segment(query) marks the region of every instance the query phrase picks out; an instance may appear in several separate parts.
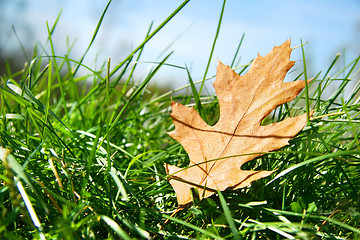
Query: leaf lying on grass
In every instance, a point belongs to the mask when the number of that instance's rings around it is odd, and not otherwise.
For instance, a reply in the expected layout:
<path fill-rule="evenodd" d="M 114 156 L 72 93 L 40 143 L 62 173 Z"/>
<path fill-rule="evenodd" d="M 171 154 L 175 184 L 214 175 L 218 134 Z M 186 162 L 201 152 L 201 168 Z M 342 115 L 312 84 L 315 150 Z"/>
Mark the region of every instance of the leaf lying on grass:
<path fill-rule="evenodd" d="M 209 126 L 193 108 L 189 108 L 178 103 L 172 102 L 172 118 L 176 129 L 168 134 L 183 145 L 190 158 L 190 164 L 188 168 L 184 169 L 169 165 L 165 165 L 167 171 L 171 178 L 170 182 L 176 193 L 179 206 L 191 203 L 190 188 L 198 189 L 200 199 L 208 197 L 218 190 L 222 191 L 228 188 L 236 189 L 246 187 L 253 181 L 270 175 L 274 171 L 245 171 L 240 169 L 242 165 L 267 152 L 281 148 L 304 127 L 307 121 L 307 114 L 289 118 L 282 121 L 265 126 L 260 125 L 263 119 L 278 106 L 294 99 L 305 86 L 307 82 L 299 80 L 287 83 L 283 82 L 285 76 L 295 62 L 290 60 L 291 49 L 289 40 L 280 46 L 276 47 L 265 57 L 258 56 L 254 61 L 248 73 L 242 76 L 237 75 L 230 67 L 219 62 L 217 70 L 216 80 L 213 84 L 219 101 L 220 109 L 220 120 L 213 126 Z"/>

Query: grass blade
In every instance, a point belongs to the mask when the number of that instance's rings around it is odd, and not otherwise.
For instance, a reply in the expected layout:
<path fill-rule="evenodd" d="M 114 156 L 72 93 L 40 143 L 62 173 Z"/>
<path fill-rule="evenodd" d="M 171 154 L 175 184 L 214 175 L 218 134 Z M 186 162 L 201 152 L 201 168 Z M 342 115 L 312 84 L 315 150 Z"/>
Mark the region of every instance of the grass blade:
<path fill-rule="evenodd" d="M 92 38 L 88 46 L 80 60 L 78 65 L 74 71 L 73 75 L 77 75 L 76 74 L 82 63 L 86 55 L 90 49 L 93 43 L 94 42 L 99 31 L 104 18 L 107 11 L 112 1 L 113 0 L 109 0 L 99 20 L 95 30 L 93 34 Z"/>
<path fill-rule="evenodd" d="M 200 97 L 197 91 L 194 83 L 191 76 L 189 71 L 186 65 L 186 69 L 188 76 L 189 81 L 193 95 L 193 96 L 195 100 L 196 107 L 199 113 L 202 118 L 202 119 L 206 120 L 206 119 L 202 106 L 200 99 Z"/>
<path fill-rule="evenodd" d="M 109 131 L 111 131 L 119 120 L 125 110 L 130 104 L 139 94 L 145 87 L 149 82 L 155 74 L 162 66 L 170 56 L 173 53 L 169 53 L 158 66 L 150 73 L 142 83 L 130 97 L 129 99 L 122 108 L 114 120 L 113 120 L 111 125 Z"/>
<path fill-rule="evenodd" d="M 221 25 L 224 11 L 225 10 L 226 0 L 223 0 L 223 3 L 217 28 L 215 36 L 213 42 L 212 47 L 210 53 L 210 57 L 209 55 L 208 61 L 203 78 L 199 91 L 199 95 L 201 95 L 202 90 L 204 86 L 205 80 L 207 76 L 207 74 L 212 58 L 212 57 L 215 47 L 220 30 Z"/>
<path fill-rule="evenodd" d="M 243 34 L 237 48 L 233 58 L 232 62 L 230 66 L 232 67 L 230 68 L 233 68 L 237 57 L 241 46 L 243 42 L 245 35 L 245 33 L 243 33 Z"/>
<path fill-rule="evenodd" d="M 325 154 L 321 156 L 313 158 L 310 159 L 295 165 L 281 172 L 275 176 L 275 178 L 268 182 L 266 185 L 268 185 L 287 174 L 296 169 L 302 167 L 306 165 L 312 164 L 323 160 L 332 158 L 337 157 L 343 155 L 347 155 L 360 154 L 360 150 L 350 150 L 348 151 L 338 151 L 333 153 L 327 154 Z"/>
<path fill-rule="evenodd" d="M 176 14 L 180 12 L 180 10 L 191 0 L 185 0 L 180 6 L 163 21 L 152 33 L 148 35 L 144 41 L 134 50 L 120 63 L 117 65 L 111 73 L 110 76 L 114 75 L 124 64 L 125 63 L 132 58 L 134 54 L 144 47 L 144 45 L 148 42 L 173 18 Z"/>
<path fill-rule="evenodd" d="M 229 225 L 232 232 L 233 236 L 234 239 L 239 240 L 240 238 L 238 231 L 235 225 L 235 223 L 230 211 L 229 207 L 227 205 L 227 201 L 226 203 L 225 199 L 220 191 L 218 191 L 219 199 L 225 215 L 227 221 Z"/>
<path fill-rule="evenodd" d="M 163 214 L 162 216 L 165 218 L 182 225 L 192 229 L 205 235 L 206 236 L 211 237 L 213 239 L 221 240 L 224 239 L 216 235 L 211 232 L 205 230 L 192 224 L 188 223 L 187 222 L 170 216 Z"/>
<path fill-rule="evenodd" d="M 127 240 L 131 240 L 132 238 L 113 220 L 107 216 L 103 215 L 100 215 L 100 218 L 108 225 L 123 239 Z"/>

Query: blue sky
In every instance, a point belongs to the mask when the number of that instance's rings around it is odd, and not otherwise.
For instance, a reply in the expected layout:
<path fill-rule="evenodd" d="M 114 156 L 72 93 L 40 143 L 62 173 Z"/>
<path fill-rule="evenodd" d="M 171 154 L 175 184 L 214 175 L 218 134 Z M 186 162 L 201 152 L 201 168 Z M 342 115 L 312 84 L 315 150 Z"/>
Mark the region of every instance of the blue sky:
<path fill-rule="evenodd" d="M 209 76 L 215 73 L 217 59 L 230 64 L 242 34 L 246 34 L 240 53 L 242 57 L 240 64 L 245 64 L 259 53 L 264 56 L 271 50 L 274 45 L 279 45 L 288 38 L 292 38 L 292 46 L 299 45 L 301 37 L 304 42 L 308 41 L 305 47 L 307 58 L 311 64 L 311 72 L 316 73 L 327 68 L 337 53 L 345 53 L 345 59 L 352 60 L 360 54 L 360 2 L 356 0 L 336 1 L 331 0 L 275 1 L 248 1 L 228 0 L 225 9 L 222 26 L 209 72 Z M 53 37 L 58 54 L 64 53 L 67 47 L 66 40 L 76 41 L 72 57 L 78 57 L 84 52 L 91 38 L 99 18 L 107 3 L 107 0 L 51 1 L 39 0 L 26 3 L 24 7 L 20 9 L 16 7 L 17 0 L 13 0 L 14 4 L 8 4 L 5 10 L 6 25 L 1 28 L 9 30 L 2 35 L 1 43 L 9 47 L 15 42 L 10 28 L 13 24 L 21 40 L 26 40 L 26 35 L 21 32 L 21 26 L 25 21 L 30 27 L 26 30 L 31 32 L 39 42 L 44 43 L 46 39 L 46 19 L 51 25 L 55 20 L 57 15 L 62 8 L 62 14 L 57 28 Z M 174 51 L 168 63 L 190 66 L 194 81 L 201 79 L 205 70 L 221 9 L 222 1 L 208 0 L 192 0 L 183 9 L 161 32 L 154 37 L 144 51 L 142 61 L 159 61 L 166 55 L 160 55 L 166 47 L 172 44 L 167 52 Z M 155 28 L 183 1 L 151 0 L 124 1 L 114 0 L 111 5 L 99 34 L 86 60 L 86 64 L 92 66 L 96 57 L 99 64 L 111 57 L 113 65 L 120 61 L 143 40 L 143 39 L 152 20 Z M 171 84 L 173 88 L 181 86 L 188 82 L 186 71 L 168 67 L 162 70 L 156 78 L 159 83 Z M 143 63 L 136 74 L 139 78 L 145 75 L 152 65 L 148 63 Z M 293 51 L 292 60 L 301 60 L 301 50 L 297 49 Z"/>

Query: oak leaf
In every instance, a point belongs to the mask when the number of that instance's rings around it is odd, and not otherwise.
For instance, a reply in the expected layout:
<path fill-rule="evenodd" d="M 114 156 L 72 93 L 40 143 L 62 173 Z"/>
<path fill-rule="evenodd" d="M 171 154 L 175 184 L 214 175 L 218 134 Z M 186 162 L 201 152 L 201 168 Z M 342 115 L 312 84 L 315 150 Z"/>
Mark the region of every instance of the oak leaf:
<path fill-rule="evenodd" d="M 276 150 L 288 144 L 289 140 L 295 136 L 306 124 L 307 120 L 306 114 L 288 118 L 280 122 L 261 127 L 262 120 L 277 107 L 294 99 L 305 86 L 305 81 L 283 82 L 286 74 L 293 66 L 295 62 L 290 60 L 291 48 L 289 39 L 280 46 L 275 46 L 269 54 L 264 57 L 258 55 L 254 60 L 248 72 L 241 77 L 230 68 L 219 61 L 217 69 L 216 79 L 213 84 L 218 98 L 220 109 L 220 116 L 218 122 L 213 126 L 209 126 L 200 116 L 194 108 L 190 108 L 174 102 L 171 103 L 172 111 L 171 116 L 176 129 L 168 134 L 182 145 L 190 157 L 190 166 L 184 169 L 166 164 L 165 167 L 170 177 L 169 181 L 176 193 L 179 206 L 184 206 L 192 201 L 190 188 L 197 188 L 200 199 L 208 197 L 218 190 L 222 191 L 227 188 L 236 189 L 246 187 L 253 181 L 271 175 L 274 171 L 255 171 L 241 170 L 242 165 L 266 152 Z"/>

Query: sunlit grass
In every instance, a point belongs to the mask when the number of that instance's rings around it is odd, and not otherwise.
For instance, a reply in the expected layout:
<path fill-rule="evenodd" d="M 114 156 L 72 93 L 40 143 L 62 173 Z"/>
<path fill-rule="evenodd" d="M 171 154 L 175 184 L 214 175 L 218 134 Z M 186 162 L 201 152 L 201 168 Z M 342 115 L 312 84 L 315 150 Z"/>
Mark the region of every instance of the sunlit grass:
<path fill-rule="evenodd" d="M 251 187 L 234 191 L 227 190 L 202 201 L 194 200 L 194 204 L 172 215 L 176 209 L 176 196 L 168 181 L 163 164 L 184 165 L 188 159 L 183 147 L 166 134 L 173 126 L 169 116 L 171 99 L 196 107 L 210 125 L 217 121 L 219 113 L 216 97 L 199 94 L 197 90 L 205 80 L 213 80 L 212 76 L 206 76 L 201 80 L 193 79 L 185 66 L 176 66 L 189 74 L 189 85 L 161 94 L 148 86 L 158 71 L 166 64 L 170 54 L 149 71 L 144 79 L 133 79 L 133 73 L 138 70 L 136 65 L 146 44 L 188 2 L 187 0 L 153 31 L 151 24 L 142 43 L 121 62 L 111 69 L 107 60 L 100 70 L 82 63 L 86 53 L 79 59 L 69 59 L 71 48 L 66 56 L 58 56 L 52 45 L 51 36 L 60 17 L 53 26 L 48 26 L 49 37 L 45 49 L 36 48 L 31 62 L 27 63 L 22 71 L 1 75 L 0 96 L 0 139 L 2 164 L 0 168 L 0 237 L 7 239 L 30 239 L 34 237 L 42 239 L 179 239 L 303 239 L 342 238 L 355 239 L 360 237 L 360 169 L 359 125 L 360 93 L 358 58 L 339 69 L 334 69 L 340 59 L 337 55 L 330 67 L 316 76 L 306 89 L 293 101 L 278 108 L 265 121 L 276 122 L 293 115 L 298 115 L 311 109 L 315 111 L 306 128 L 285 147 L 249 163 L 246 168 L 256 169 L 277 170 L 273 176 L 254 182 Z M 306 45 L 293 51 L 304 51 L 304 72 L 293 80 L 311 78 L 306 72 Z M 109 4 L 104 11 L 88 48 L 96 37 Z M 238 67 L 234 64 L 237 72 L 244 73 L 250 64 Z M 79 74 L 79 69 L 87 69 L 88 75 Z M 347 86 L 352 86 L 350 93 L 343 95 Z M 188 89 L 189 95 L 179 94 L 184 89 Z M 233 63 L 237 60 L 237 50 Z"/>

